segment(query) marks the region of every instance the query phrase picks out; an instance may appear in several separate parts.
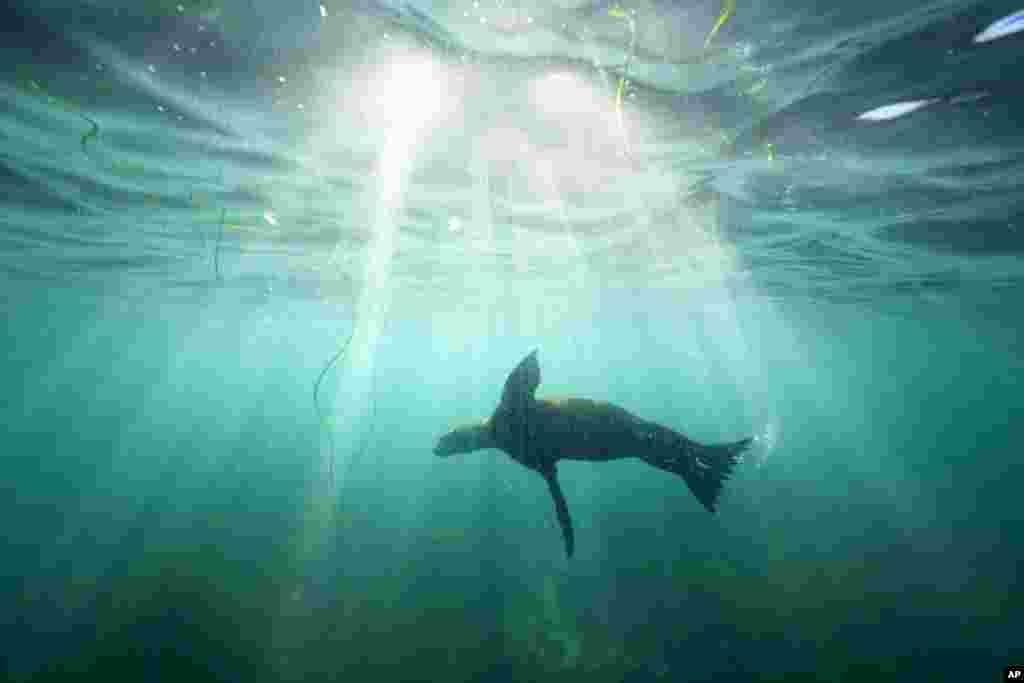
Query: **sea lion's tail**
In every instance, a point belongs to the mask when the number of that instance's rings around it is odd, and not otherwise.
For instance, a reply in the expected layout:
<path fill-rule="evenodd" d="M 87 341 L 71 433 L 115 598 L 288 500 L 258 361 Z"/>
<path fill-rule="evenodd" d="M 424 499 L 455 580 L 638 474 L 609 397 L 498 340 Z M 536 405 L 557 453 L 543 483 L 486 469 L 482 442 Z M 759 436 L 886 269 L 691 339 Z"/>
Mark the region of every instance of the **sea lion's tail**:
<path fill-rule="evenodd" d="M 729 478 L 742 453 L 748 449 L 754 440 L 750 437 L 733 443 L 710 445 L 699 444 L 684 438 L 676 448 L 676 452 L 672 458 L 644 459 L 654 466 L 681 476 L 701 504 L 710 512 L 714 512 L 716 504 L 725 480 Z"/>

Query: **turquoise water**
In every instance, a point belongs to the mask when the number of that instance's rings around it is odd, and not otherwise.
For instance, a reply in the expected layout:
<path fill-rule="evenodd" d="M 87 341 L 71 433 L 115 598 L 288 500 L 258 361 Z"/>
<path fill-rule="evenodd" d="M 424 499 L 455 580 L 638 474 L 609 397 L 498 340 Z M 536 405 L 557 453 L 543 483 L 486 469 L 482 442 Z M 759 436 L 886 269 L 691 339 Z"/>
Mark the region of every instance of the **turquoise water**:
<path fill-rule="evenodd" d="M 1018 8 L 1006 3 L 738 4 L 732 15 L 716 3 L 456 4 L 65 3 L 48 1 L 4 9 L 0 90 L 0 365 L 3 436 L 2 634 L 8 679 L 47 680 L 124 677 L 158 680 L 612 681 L 985 679 L 1022 660 L 1021 398 L 1021 106 L 1012 69 L 1021 56 L 1020 34 L 996 35 Z M 711 516 L 678 478 L 634 460 L 560 463 L 560 479 L 576 526 L 576 553 L 568 560 L 543 480 L 493 449 L 441 460 L 430 452 L 442 432 L 492 413 L 509 370 L 536 347 L 543 375 L 539 395 L 606 400 L 707 443 L 756 437 Z"/>

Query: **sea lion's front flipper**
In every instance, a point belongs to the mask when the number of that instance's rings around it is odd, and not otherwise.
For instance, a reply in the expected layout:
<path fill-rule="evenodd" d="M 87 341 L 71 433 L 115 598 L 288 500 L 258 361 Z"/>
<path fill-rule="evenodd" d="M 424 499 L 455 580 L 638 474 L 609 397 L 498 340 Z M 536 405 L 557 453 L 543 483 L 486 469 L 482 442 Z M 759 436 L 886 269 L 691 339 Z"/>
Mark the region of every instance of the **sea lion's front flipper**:
<path fill-rule="evenodd" d="M 504 386 L 502 397 L 498 408 L 498 412 L 515 415 L 523 413 L 525 406 L 533 402 L 535 390 L 541 381 L 539 363 L 537 359 L 537 353 L 535 349 L 521 361 L 508 377 Z"/>
<path fill-rule="evenodd" d="M 549 490 L 554 501 L 557 518 L 561 527 L 566 549 L 567 556 L 571 558 L 574 550 L 574 534 L 571 520 L 566 501 L 557 478 L 557 473 L 553 466 L 549 469 L 541 472 L 547 482 Z"/>

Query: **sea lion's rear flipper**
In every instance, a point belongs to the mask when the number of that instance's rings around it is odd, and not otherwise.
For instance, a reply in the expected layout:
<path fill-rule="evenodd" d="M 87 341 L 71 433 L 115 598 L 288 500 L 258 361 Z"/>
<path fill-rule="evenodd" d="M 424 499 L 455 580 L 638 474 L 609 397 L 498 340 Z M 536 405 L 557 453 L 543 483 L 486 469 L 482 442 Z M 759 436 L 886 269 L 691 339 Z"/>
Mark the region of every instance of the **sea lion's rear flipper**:
<path fill-rule="evenodd" d="M 723 484 L 730 476 L 742 453 L 748 449 L 752 443 L 752 437 L 735 442 L 715 445 L 703 445 L 689 440 L 684 437 L 667 442 L 662 452 L 648 455 L 643 458 L 647 463 L 680 476 L 685 480 L 694 495 L 709 512 L 714 512 Z"/>
<path fill-rule="evenodd" d="M 566 501 L 557 478 L 557 473 L 553 466 L 549 469 L 541 472 L 545 479 L 554 502 L 557 517 L 562 530 L 567 556 L 571 558 L 574 550 L 574 534 L 571 520 Z"/>
<path fill-rule="evenodd" d="M 508 377 L 504 386 L 502 397 L 497 412 L 515 415 L 523 414 L 525 406 L 532 403 L 536 389 L 541 381 L 539 363 L 537 359 L 537 352 L 535 349 L 521 361 Z"/>

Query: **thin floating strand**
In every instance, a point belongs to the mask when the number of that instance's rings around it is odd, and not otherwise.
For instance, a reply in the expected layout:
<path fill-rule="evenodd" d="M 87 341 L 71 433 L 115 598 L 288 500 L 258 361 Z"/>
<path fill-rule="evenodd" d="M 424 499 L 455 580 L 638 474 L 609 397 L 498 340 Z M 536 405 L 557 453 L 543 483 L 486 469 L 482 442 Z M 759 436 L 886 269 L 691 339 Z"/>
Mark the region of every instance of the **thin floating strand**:
<path fill-rule="evenodd" d="M 973 38 L 973 42 L 979 44 L 988 42 L 1011 35 L 1024 30 L 1024 10 L 1019 10 L 998 20 L 991 24 L 985 29 Z"/>
<path fill-rule="evenodd" d="M 939 101 L 936 97 L 931 99 L 919 100 L 895 103 L 878 107 L 863 113 L 857 116 L 857 120 L 870 121 L 882 121 L 891 120 L 918 110 Z"/>

